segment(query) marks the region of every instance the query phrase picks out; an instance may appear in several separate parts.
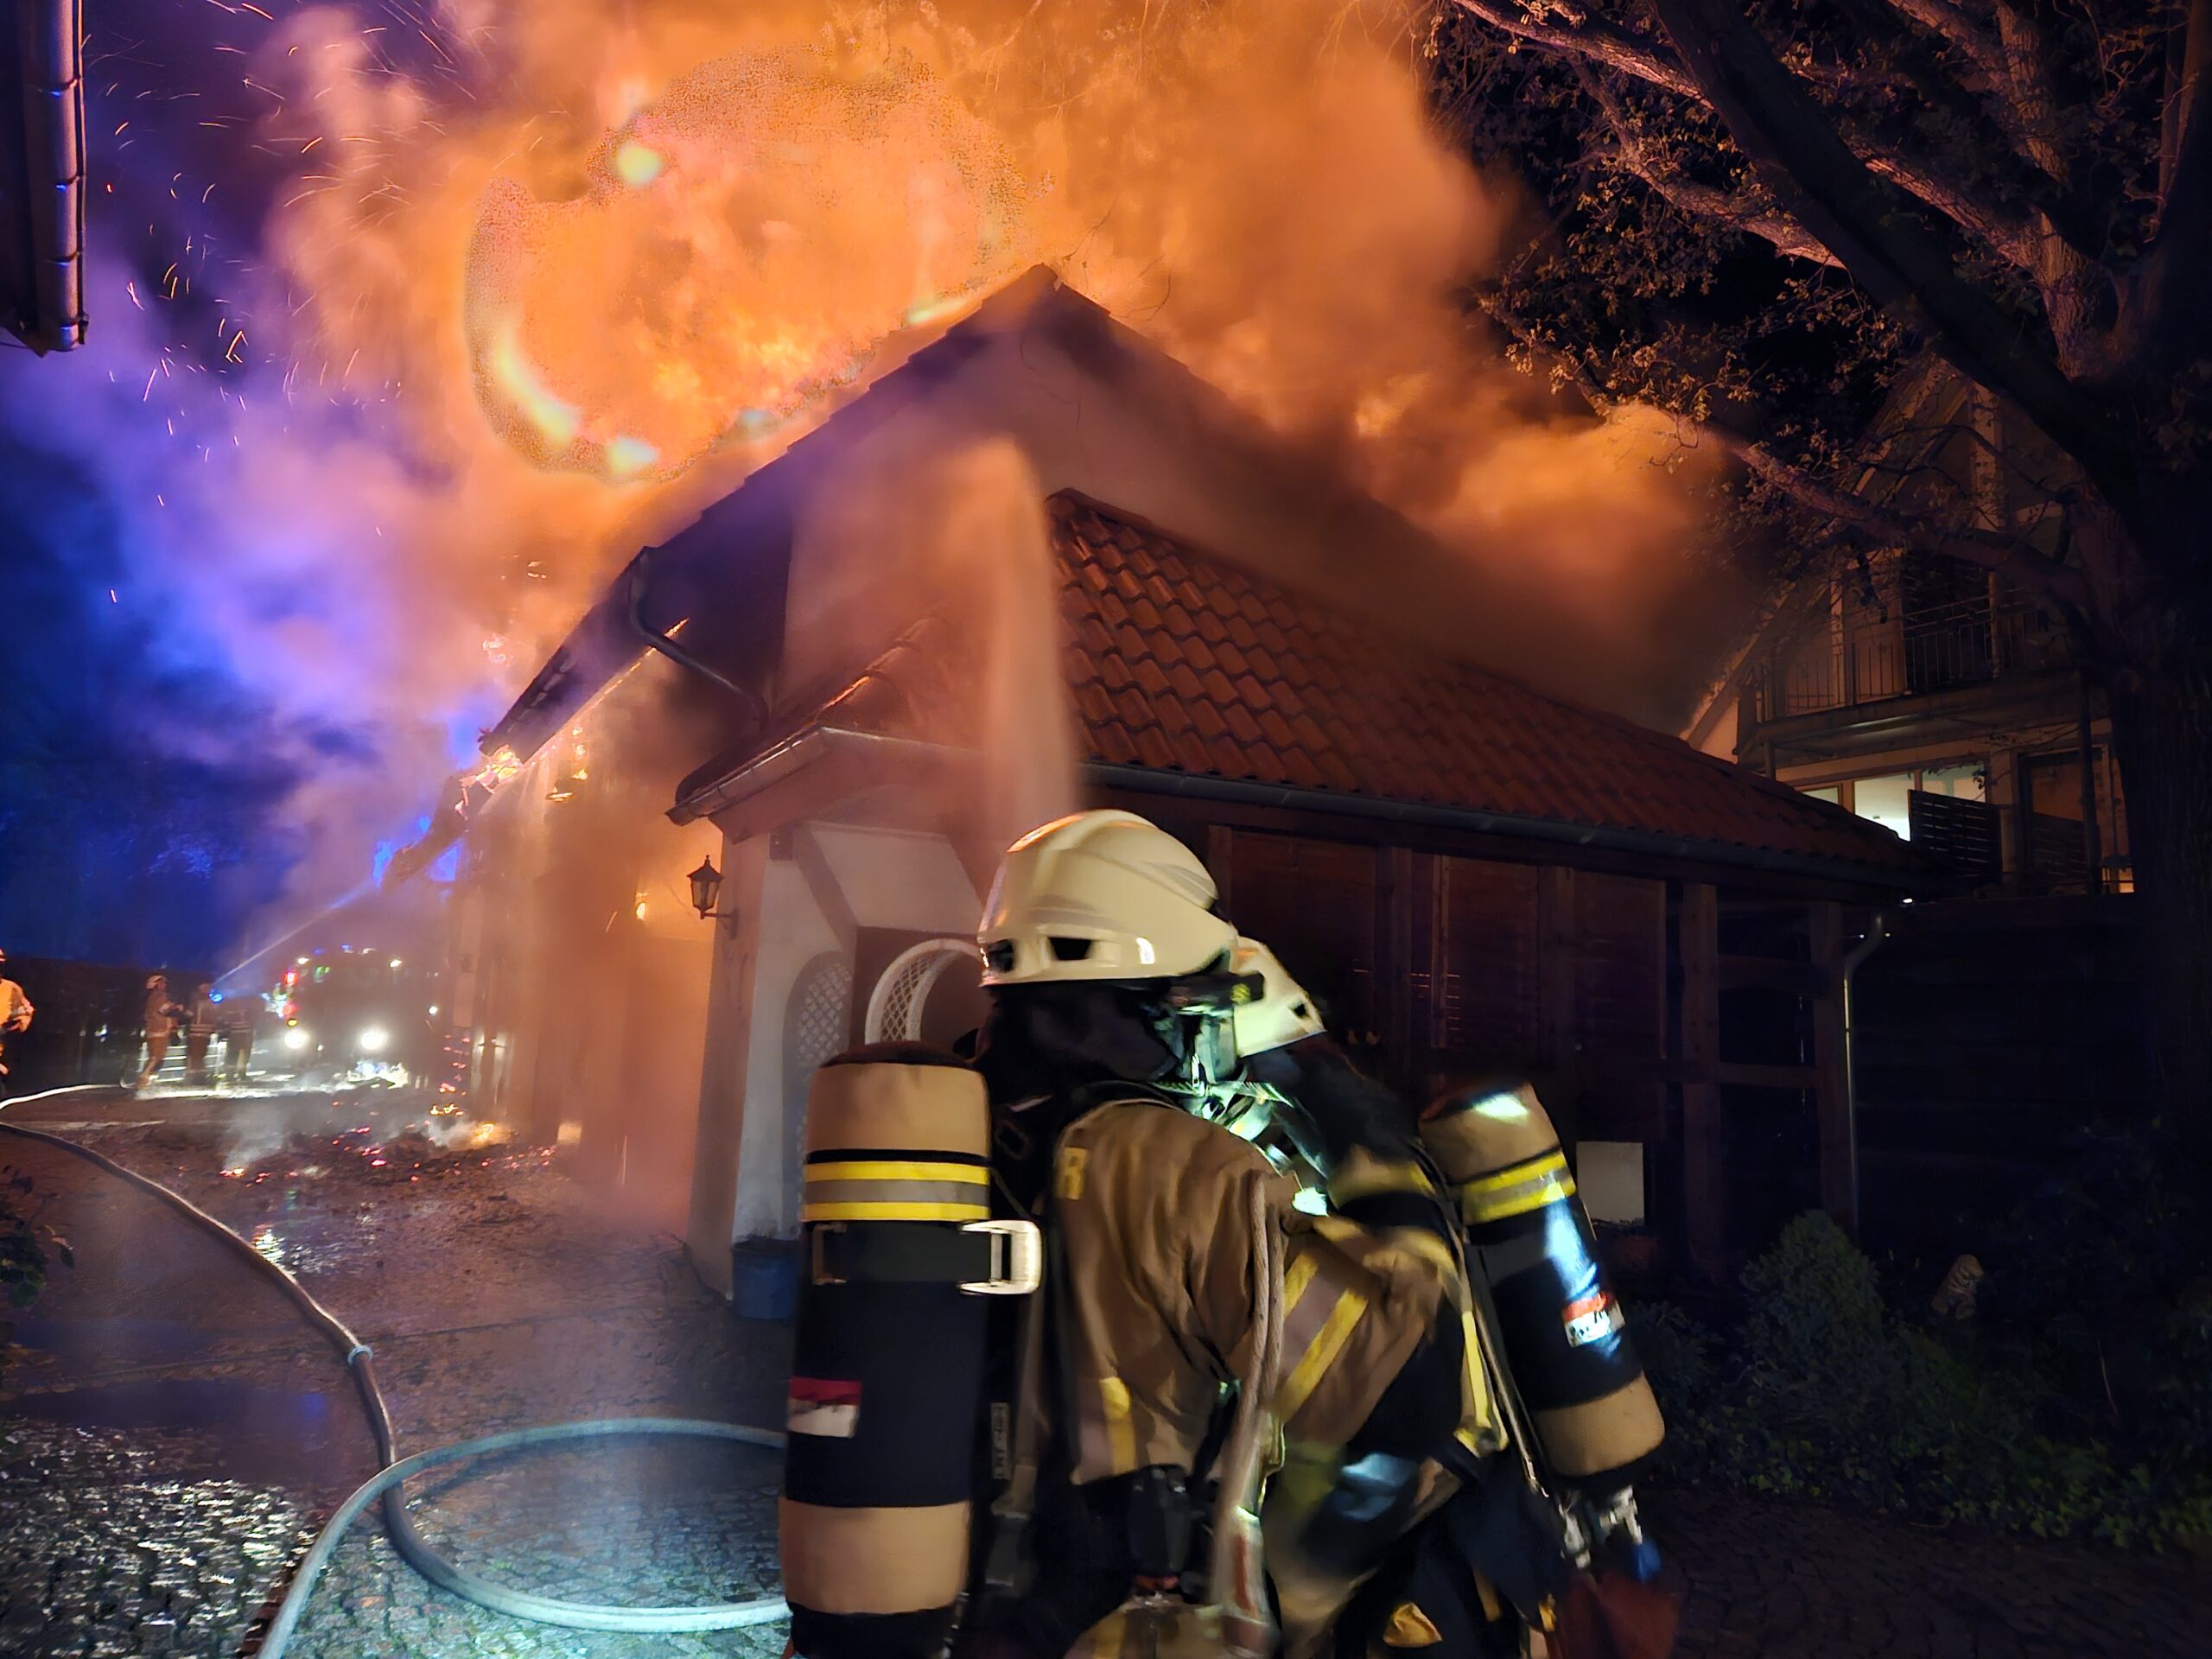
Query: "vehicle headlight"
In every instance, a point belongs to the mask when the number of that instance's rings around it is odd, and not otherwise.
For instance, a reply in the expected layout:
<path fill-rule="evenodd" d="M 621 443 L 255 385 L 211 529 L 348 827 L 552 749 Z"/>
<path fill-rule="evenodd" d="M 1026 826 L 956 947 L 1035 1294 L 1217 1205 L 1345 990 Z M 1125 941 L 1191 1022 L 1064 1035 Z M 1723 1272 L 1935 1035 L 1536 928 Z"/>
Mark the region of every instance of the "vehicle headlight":
<path fill-rule="evenodd" d="M 365 1054 L 381 1053 L 389 1045 L 389 1033 L 381 1027 L 372 1027 L 361 1031 L 357 1040 L 359 1050 Z"/>
<path fill-rule="evenodd" d="M 283 1046 L 289 1051 L 300 1052 L 308 1048 L 311 1041 L 310 1034 L 303 1028 L 294 1027 L 286 1031 L 283 1039 Z"/>

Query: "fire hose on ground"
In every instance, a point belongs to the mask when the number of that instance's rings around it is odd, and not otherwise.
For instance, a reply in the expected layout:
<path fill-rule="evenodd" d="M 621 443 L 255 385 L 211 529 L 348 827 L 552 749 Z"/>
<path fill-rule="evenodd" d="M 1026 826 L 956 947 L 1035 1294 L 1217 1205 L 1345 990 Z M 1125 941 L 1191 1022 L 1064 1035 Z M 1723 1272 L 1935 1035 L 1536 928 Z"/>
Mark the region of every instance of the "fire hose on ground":
<path fill-rule="evenodd" d="M 397 1553 L 416 1573 L 444 1590 L 492 1610 L 538 1623 L 579 1629 L 639 1634 L 696 1633 L 764 1624 L 785 1616 L 780 1596 L 743 1602 L 643 1608 L 558 1599 L 498 1584 L 454 1564 L 422 1536 L 405 1508 L 404 1482 L 422 1471 L 479 1456 L 569 1442 L 632 1436 L 679 1436 L 720 1440 L 778 1450 L 785 1444 L 781 1433 L 711 1421 L 663 1418 L 602 1419 L 509 1431 L 400 1457 L 385 1401 L 374 1377 L 372 1350 L 283 1268 L 262 1255 L 249 1241 L 177 1192 L 68 1138 L 0 1121 L 0 1131 L 67 1152 L 161 1200 L 196 1224 L 226 1241 L 253 1269 L 273 1281 L 341 1356 L 364 1407 L 382 1465 L 377 1474 L 355 1490 L 326 1522 L 294 1576 L 258 1649 L 261 1659 L 282 1659 L 315 1586 L 353 1521 L 379 1498 L 387 1531 Z M 109 1092 L 105 1085 L 85 1085 L 25 1096 L 10 1105 L 75 1094 Z"/>

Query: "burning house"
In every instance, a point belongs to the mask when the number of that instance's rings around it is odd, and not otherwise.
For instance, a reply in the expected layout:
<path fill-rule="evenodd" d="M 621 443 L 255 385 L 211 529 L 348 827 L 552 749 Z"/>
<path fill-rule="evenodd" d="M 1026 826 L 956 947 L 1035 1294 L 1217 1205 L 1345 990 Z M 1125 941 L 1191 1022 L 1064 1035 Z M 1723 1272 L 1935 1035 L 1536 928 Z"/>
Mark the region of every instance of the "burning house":
<path fill-rule="evenodd" d="M 1041 270 L 984 302 L 623 572 L 486 737 L 460 920 L 461 1019 L 475 1034 L 479 1096 L 528 1134 L 577 1137 L 588 1169 L 683 1228 L 700 1272 L 727 1291 L 737 1243 L 795 1233 L 803 1102 L 813 1066 L 863 1039 L 957 1039 L 982 1014 L 971 931 L 998 851 L 1020 830 L 1080 804 L 1125 805 L 1160 822 L 1205 857 L 1239 927 L 1274 945 L 1376 1068 L 1410 1090 L 1501 1060 L 1532 1068 L 1577 1153 L 1592 1210 L 1712 1268 L 1792 1209 L 1852 1210 L 1853 1173 L 1844 985 L 1865 916 L 1926 878 L 1910 848 L 1839 808 L 1560 696 L 1544 621 L 1392 512 L 1287 452 L 1173 361 Z"/>

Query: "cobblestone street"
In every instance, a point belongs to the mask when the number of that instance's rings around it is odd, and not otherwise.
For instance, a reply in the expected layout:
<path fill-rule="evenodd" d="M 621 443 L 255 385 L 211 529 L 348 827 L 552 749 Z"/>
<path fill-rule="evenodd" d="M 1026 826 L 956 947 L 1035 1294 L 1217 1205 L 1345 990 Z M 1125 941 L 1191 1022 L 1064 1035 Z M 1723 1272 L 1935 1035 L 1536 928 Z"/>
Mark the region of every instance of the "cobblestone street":
<path fill-rule="evenodd" d="M 339 1358 L 276 1293 L 164 1206 L 64 1154 L 8 1139 L 0 1157 L 60 1196 L 49 1217 L 78 1252 L 16 1332 L 31 1359 L 10 1373 L 0 1414 L 0 1651 L 12 1658 L 145 1653 L 227 1658 L 250 1648 L 320 1521 L 375 1466 L 372 1446 Z M 779 1414 L 785 1338 L 780 1327 L 741 1324 L 698 1285 L 671 1240 L 610 1217 L 545 1154 L 492 1146 L 448 1150 L 400 1137 L 405 1121 L 365 1096 L 250 1103 L 79 1096 L 10 1109 L 10 1118 L 74 1138 L 181 1192 L 289 1268 L 373 1347 L 403 1452 L 512 1427 L 600 1416 L 680 1415 L 774 1425 Z M 632 1604 L 741 1599 L 773 1592 L 774 1454 L 734 1446 L 613 1441 L 433 1471 L 410 1488 L 424 1534 L 466 1566 L 542 1593 Z M 356 1524 L 321 1581 L 291 1650 L 302 1659 L 385 1659 L 391 1656 L 660 1656 L 780 1653 L 782 1628 L 668 1638 L 603 1635 L 529 1625 L 435 1591 L 397 1559 L 372 1516 Z"/>
<path fill-rule="evenodd" d="M 33 1358 L 10 1373 L 0 1411 L 0 1653 L 13 1658 L 147 1653 L 226 1658 L 250 1649 L 315 1526 L 374 1466 L 372 1446 L 339 1361 L 281 1297 L 163 1206 L 61 1154 L 8 1139 L 0 1156 L 60 1196 L 51 1217 L 79 1253 L 16 1332 Z M 11 1117 L 80 1140 L 187 1194 L 284 1263 L 374 1347 L 404 1451 L 529 1424 L 640 1414 L 697 1416 L 772 1426 L 778 1420 L 787 1338 L 780 1327 L 741 1323 L 696 1284 L 672 1241 L 610 1215 L 563 1173 L 558 1154 L 415 1137 L 360 1096 L 241 1103 L 80 1096 L 13 1109 Z M 2212 1651 L 2212 1585 L 2199 1565 L 1939 1530 L 1796 1506 L 1659 1491 L 1650 1507 L 1684 1592 L 1683 1659 L 2177 1659 Z M 410 1489 L 425 1533 L 467 1564 L 521 1586 L 576 1598 L 641 1604 L 741 1599 L 773 1590 L 773 1455 L 733 1447 L 617 1442 L 432 1472 Z M 456 1601 L 416 1579 L 365 1519 L 320 1585 L 293 1651 L 305 1659 L 777 1655 L 783 1627 L 688 1637 L 610 1637 L 530 1625 Z"/>

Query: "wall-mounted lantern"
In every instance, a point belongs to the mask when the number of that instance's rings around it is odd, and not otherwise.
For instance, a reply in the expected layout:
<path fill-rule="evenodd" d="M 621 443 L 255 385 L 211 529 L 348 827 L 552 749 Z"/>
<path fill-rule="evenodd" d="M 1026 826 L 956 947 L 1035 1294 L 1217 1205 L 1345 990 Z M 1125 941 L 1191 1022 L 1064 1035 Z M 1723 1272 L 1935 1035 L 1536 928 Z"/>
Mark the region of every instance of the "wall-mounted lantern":
<path fill-rule="evenodd" d="M 710 856 L 703 858 L 701 865 L 688 874 L 692 905 L 702 919 L 728 918 L 715 907 L 724 877 L 715 867 Z"/>

